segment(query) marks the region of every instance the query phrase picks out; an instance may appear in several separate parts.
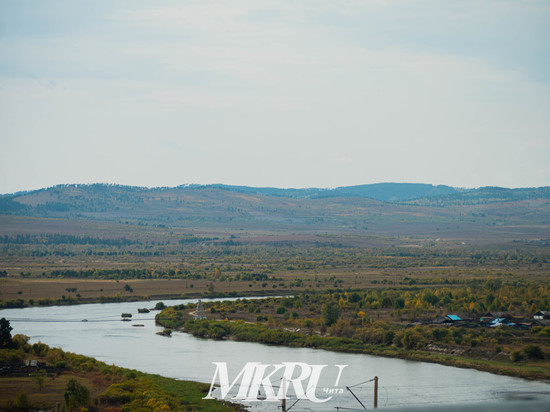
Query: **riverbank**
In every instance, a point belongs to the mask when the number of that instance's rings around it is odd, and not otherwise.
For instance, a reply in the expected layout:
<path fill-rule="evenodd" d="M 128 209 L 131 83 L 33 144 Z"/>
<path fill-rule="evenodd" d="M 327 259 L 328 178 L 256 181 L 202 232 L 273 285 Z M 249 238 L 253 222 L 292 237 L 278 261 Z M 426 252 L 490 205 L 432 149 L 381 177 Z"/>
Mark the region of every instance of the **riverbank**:
<path fill-rule="evenodd" d="M 158 336 L 155 332 L 162 331 L 163 327 L 155 326 L 154 317 L 159 312 L 139 313 L 139 309 L 148 306 L 142 302 L 131 302 L 96 305 L 80 305 L 70 308 L 59 306 L 5 310 L 0 315 L 10 319 L 15 333 L 23 333 L 31 337 L 31 343 L 46 342 L 52 347 L 61 347 L 65 351 L 83 354 L 110 364 L 177 379 L 210 383 L 214 375 L 214 362 L 227 362 L 231 379 L 249 360 L 269 364 L 297 361 L 309 364 L 349 365 L 342 382 L 347 385 L 355 384 L 375 375 L 380 376 L 383 394 L 390 393 L 389 405 L 396 406 L 406 404 L 422 403 L 423 397 L 428 395 L 433 402 L 446 403 L 460 403 L 465 399 L 481 401 L 503 399 L 506 393 L 517 391 L 547 390 L 547 385 L 508 377 L 481 373 L 474 370 L 440 366 L 433 363 L 413 362 L 374 356 L 322 351 L 305 347 L 267 346 L 233 340 L 224 341 L 198 339 L 187 333 L 172 333 L 171 337 Z M 210 308 L 220 309 L 227 307 L 227 316 L 239 315 L 230 310 L 244 304 L 242 300 L 203 302 L 207 316 L 213 316 Z M 329 408 L 336 406 L 353 407 L 355 401 L 351 395 L 345 394 L 334 399 Z M 322 387 L 334 385 L 333 366 L 329 366 Z M 248 300 L 248 305 L 263 302 L 267 305 L 279 300 L 275 298 Z M 191 304 L 196 307 L 195 301 L 177 301 L 172 304 L 186 306 L 185 312 L 189 312 Z M 133 313 L 133 322 L 121 322 L 121 313 Z M 373 392 L 365 387 L 362 400 Z M 262 309 L 262 314 L 254 316 L 269 316 L 267 309 Z M 139 323 L 145 326 L 138 328 L 132 326 Z M 303 310 L 310 310 L 306 303 Z M 425 388 L 431 388 L 426 395 Z M 82 322 L 85 317 L 89 322 Z"/>
<path fill-rule="evenodd" d="M 320 349 L 348 353 L 359 353 L 408 360 L 434 363 L 461 368 L 469 368 L 492 373 L 533 380 L 546 381 L 550 382 L 550 364 L 546 361 L 517 363 L 506 359 L 506 355 L 500 356 L 500 360 L 476 358 L 462 355 L 434 353 L 429 351 L 404 349 L 391 345 L 375 345 L 365 344 L 357 339 L 312 335 L 275 329 L 270 329 L 261 325 L 246 323 L 242 321 L 230 321 L 224 322 L 205 320 L 188 320 L 180 330 L 183 332 L 190 333 L 197 337 L 215 339 L 225 339 L 274 345 Z M 157 322 L 162 325 L 163 320 Z M 161 313 L 158 318 L 162 318 Z"/>
<path fill-rule="evenodd" d="M 8 411 L 39 409 L 54 410 L 57 404 L 94 411 L 112 411 L 137 410 L 148 411 L 159 410 L 184 411 L 189 410 L 211 412 L 223 411 L 227 412 L 244 410 L 240 405 L 214 400 L 201 399 L 207 394 L 209 386 L 202 383 L 172 379 L 106 364 L 89 357 L 66 352 L 58 348 L 51 348 L 43 343 L 28 344 L 28 338 L 23 335 L 17 335 L 0 350 L 0 362 L 2 373 L 0 377 L 0 409 Z"/>
<path fill-rule="evenodd" d="M 550 327 L 514 328 L 507 326 L 493 328 L 480 326 L 474 322 L 450 325 L 404 321 L 388 311 L 360 309 L 360 299 L 368 299 L 355 293 L 330 294 L 319 293 L 298 295 L 291 298 L 242 299 L 224 302 L 205 302 L 204 307 L 208 320 L 192 320 L 192 314 L 196 308 L 195 304 L 179 305 L 166 308 L 155 317 L 156 323 L 174 330 L 182 330 L 201 338 L 225 339 L 285 346 L 324 349 L 339 352 L 357 353 L 434 363 L 463 368 L 469 368 L 504 375 L 534 380 L 550 380 Z"/>

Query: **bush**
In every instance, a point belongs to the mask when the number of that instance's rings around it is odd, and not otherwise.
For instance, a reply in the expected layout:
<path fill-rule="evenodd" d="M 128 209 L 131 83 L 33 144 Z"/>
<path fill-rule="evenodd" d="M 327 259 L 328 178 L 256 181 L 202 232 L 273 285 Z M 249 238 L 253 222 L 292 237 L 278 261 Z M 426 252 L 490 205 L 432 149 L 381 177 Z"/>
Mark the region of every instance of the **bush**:
<path fill-rule="evenodd" d="M 21 353 L 17 351 L 13 350 L 9 350 L 6 357 L 6 360 L 9 362 L 15 363 L 16 362 L 21 362 L 23 359 L 23 357 Z"/>
<path fill-rule="evenodd" d="M 393 331 L 389 330 L 390 331 L 386 331 L 384 337 L 384 344 L 388 346 L 392 345 L 393 342 L 395 337 L 395 333 Z"/>
<path fill-rule="evenodd" d="M 28 410 L 31 406 L 31 405 L 28 394 L 24 391 L 20 391 L 17 395 L 16 400 L 16 406 L 20 409 L 24 410 Z"/>
<path fill-rule="evenodd" d="M 531 344 L 526 346 L 523 350 L 523 351 L 527 358 L 532 359 L 544 359 L 544 355 L 541 349 L 538 345 Z"/>
<path fill-rule="evenodd" d="M 521 351 L 517 350 L 511 352 L 510 358 L 513 362 L 517 362 L 523 360 L 524 358 L 524 357 Z"/>
<path fill-rule="evenodd" d="M 424 344 L 423 337 L 418 331 L 414 330 L 407 330 L 404 334 L 401 342 L 402 346 L 406 349 L 416 349 L 421 348 Z"/>
<path fill-rule="evenodd" d="M 125 376 L 126 380 L 136 379 L 137 375 L 136 371 L 132 370 L 127 372 L 126 372 L 124 376 Z"/>
<path fill-rule="evenodd" d="M 533 328 L 532 333 L 536 333 L 537 336 L 542 337 L 550 337 L 550 326 L 547 326 L 543 327 L 537 327 L 540 328 L 535 331 L 536 328 Z"/>
<path fill-rule="evenodd" d="M 15 334 L 17 335 L 13 336 L 12 341 L 16 348 L 21 349 L 28 353 L 30 346 L 28 343 L 29 339 L 31 339 L 27 336 L 22 334 Z"/>
<path fill-rule="evenodd" d="M 59 348 L 50 348 L 47 355 L 46 359 L 49 364 L 55 364 L 59 361 L 61 361 L 64 359 L 64 355 L 63 351 Z"/>
<path fill-rule="evenodd" d="M 49 350 L 49 348 L 47 345 L 40 342 L 39 342 L 32 345 L 32 350 L 36 355 L 41 356 L 45 356 Z"/>
<path fill-rule="evenodd" d="M 432 330 L 432 335 L 435 340 L 440 341 L 444 340 L 444 339 L 448 334 L 448 330 L 444 328 L 436 328 Z"/>

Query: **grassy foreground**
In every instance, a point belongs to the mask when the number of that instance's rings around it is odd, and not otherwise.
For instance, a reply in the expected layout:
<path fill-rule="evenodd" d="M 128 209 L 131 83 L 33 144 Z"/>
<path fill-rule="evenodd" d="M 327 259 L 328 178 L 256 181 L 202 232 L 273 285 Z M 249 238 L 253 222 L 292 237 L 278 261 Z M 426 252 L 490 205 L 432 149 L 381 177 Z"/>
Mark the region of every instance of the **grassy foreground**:
<path fill-rule="evenodd" d="M 42 343 L 28 344 L 28 338 L 23 335 L 15 335 L 11 342 L 0 350 L 0 363 L 3 368 L 10 368 L 12 373 L 0 376 L 0 411 L 15 411 L 40 409 L 53 410 L 58 402 L 62 410 L 97 411 L 239 411 L 241 406 L 214 400 L 202 400 L 208 391 L 208 385 L 195 382 L 176 380 L 106 364 L 89 357 L 66 352 L 58 348 L 51 348 Z M 26 369 L 22 363 L 26 360 L 37 360 L 40 366 Z"/>

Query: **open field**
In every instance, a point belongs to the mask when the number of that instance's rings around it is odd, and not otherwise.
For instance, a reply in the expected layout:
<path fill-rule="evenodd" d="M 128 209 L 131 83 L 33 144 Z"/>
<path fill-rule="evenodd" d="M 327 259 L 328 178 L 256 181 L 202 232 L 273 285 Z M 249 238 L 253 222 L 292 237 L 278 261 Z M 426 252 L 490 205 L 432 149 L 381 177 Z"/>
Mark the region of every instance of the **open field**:
<path fill-rule="evenodd" d="M 87 387 L 90 392 L 90 396 L 93 400 L 101 393 L 105 391 L 110 384 L 102 376 L 98 374 L 94 377 L 90 377 L 80 373 L 73 373 L 69 371 L 57 376 L 52 376 L 45 379 L 43 389 L 39 388 L 34 378 L 30 377 L 0 377 L 0 410 L 6 410 L 10 404 L 15 406 L 17 396 L 21 391 L 28 395 L 30 404 L 43 407 L 48 407 L 55 406 L 58 402 L 61 406 L 64 402 L 64 394 L 68 381 L 72 378 L 76 379 L 81 384 Z"/>
<path fill-rule="evenodd" d="M 123 299 L 146 299 L 194 297 L 211 292 L 240 295 L 289 294 L 307 290 L 354 289 L 377 289 L 389 287 L 419 287 L 423 285 L 452 287 L 466 283 L 472 279 L 483 279 L 489 276 L 503 280 L 527 280 L 531 282 L 544 281 L 549 278 L 549 272 L 526 268 L 503 271 L 500 267 L 486 268 L 481 271 L 462 269 L 454 267 L 423 267 L 402 269 L 396 268 L 365 270 L 344 268 L 322 271 L 294 271 L 273 274 L 265 281 L 256 281 L 181 278 L 167 279 L 123 279 L 119 280 L 54 278 L 22 278 L 18 276 L 4 278 L 0 278 L 0 300 L 5 302 L 21 299 L 28 303 L 31 299 L 38 305 L 38 300 L 47 298 L 56 300 L 70 297 L 85 302 L 111 297 L 119 297 Z M 130 286 L 132 293 L 125 289 L 126 284 Z"/>

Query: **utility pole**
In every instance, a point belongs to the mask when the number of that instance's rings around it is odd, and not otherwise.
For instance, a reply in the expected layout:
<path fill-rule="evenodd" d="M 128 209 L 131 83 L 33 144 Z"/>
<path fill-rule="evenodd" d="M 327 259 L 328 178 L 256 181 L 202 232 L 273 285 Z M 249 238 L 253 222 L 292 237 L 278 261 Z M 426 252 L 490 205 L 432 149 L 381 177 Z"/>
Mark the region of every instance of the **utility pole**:
<path fill-rule="evenodd" d="M 378 376 L 375 376 L 374 379 L 374 396 L 373 407 L 376 409 L 378 405 Z"/>
<path fill-rule="evenodd" d="M 282 380 L 281 385 L 282 383 L 282 392 L 283 396 L 281 400 L 281 408 L 282 412 L 286 412 L 286 392 L 285 379 L 283 376 Z"/>
<path fill-rule="evenodd" d="M 346 388 L 359 403 L 360 403 L 364 410 L 368 410 L 367 409 L 364 405 L 348 386 L 346 386 Z"/>

